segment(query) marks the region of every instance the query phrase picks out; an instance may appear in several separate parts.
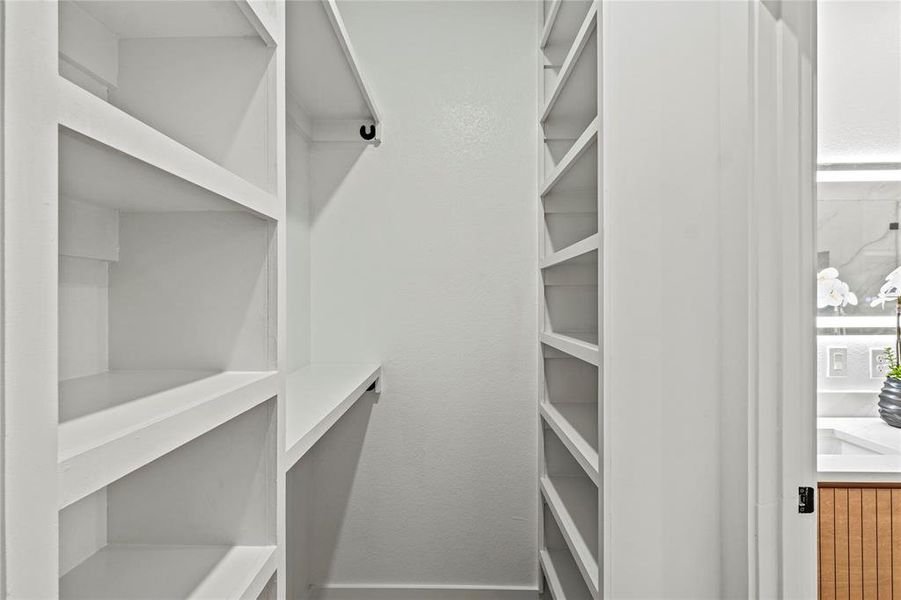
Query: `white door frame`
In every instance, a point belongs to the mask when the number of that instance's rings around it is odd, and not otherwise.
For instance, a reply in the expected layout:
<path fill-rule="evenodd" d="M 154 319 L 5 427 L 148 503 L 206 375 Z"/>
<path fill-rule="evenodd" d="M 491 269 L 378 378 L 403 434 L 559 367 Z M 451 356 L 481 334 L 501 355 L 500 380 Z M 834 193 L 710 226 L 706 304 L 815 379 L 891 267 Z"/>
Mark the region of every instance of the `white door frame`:
<path fill-rule="evenodd" d="M 604 189 L 604 422 L 603 472 L 604 491 L 603 564 L 605 597 L 612 600 L 662 598 L 814 598 L 816 594 L 816 515 L 798 513 L 798 488 L 816 486 L 815 455 L 815 5 L 812 0 L 604 1 L 603 183 Z M 648 362 L 653 367 L 653 384 L 648 384 Z"/>
<path fill-rule="evenodd" d="M 812 1 L 758 1 L 752 3 L 750 22 L 752 56 L 750 85 L 753 176 L 748 211 L 747 275 L 749 283 L 748 380 L 748 512 L 753 534 L 749 540 L 749 596 L 760 598 L 815 598 L 817 593 L 816 514 L 798 514 L 798 487 L 816 488 L 816 367 L 815 363 L 816 171 L 816 4 Z"/>
<path fill-rule="evenodd" d="M 55 598 L 58 593 L 57 422 L 57 171 L 57 11 L 56 2 L 15 1 L 2 3 L 3 86 L 2 209 L 2 383 L 0 387 L 3 431 L 0 450 L 3 484 L 3 578 L 0 582 L 0 597 L 12 599 Z"/>

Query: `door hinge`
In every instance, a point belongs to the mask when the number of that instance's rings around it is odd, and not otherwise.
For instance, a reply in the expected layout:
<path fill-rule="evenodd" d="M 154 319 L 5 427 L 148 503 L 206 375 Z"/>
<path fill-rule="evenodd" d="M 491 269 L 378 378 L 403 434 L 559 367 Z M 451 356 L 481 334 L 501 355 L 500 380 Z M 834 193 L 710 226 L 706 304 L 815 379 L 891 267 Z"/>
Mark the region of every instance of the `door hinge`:
<path fill-rule="evenodd" d="M 798 508 L 798 513 L 814 513 L 814 487 L 802 487 L 797 488 L 799 489 Z"/>

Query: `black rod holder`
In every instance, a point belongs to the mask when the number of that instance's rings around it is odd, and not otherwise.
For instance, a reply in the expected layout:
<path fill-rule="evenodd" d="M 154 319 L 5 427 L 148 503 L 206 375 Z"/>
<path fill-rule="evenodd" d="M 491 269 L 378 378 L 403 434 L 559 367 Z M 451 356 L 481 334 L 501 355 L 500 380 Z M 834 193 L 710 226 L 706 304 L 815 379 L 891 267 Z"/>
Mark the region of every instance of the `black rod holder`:
<path fill-rule="evenodd" d="M 361 126 L 359 132 L 360 130 L 360 135 L 364 140 L 369 141 L 374 140 L 376 133 L 376 129 L 374 124 L 369 126 L 369 131 L 367 132 L 365 125 Z"/>

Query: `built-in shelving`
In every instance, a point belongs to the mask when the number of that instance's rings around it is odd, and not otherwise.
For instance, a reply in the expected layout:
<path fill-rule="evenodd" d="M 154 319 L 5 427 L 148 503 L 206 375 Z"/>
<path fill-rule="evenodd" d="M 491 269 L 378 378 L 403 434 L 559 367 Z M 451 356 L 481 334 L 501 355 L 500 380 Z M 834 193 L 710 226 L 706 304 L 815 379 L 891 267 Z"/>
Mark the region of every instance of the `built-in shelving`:
<path fill-rule="evenodd" d="M 207 599 L 237 600 L 256 599 L 276 570 L 276 546 L 189 546 L 109 544 L 60 579 L 60 598 L 67 600 L 141 600 L 155 598 L 196 600 Z"/>
<path fill-rule="evenodd" d="M 593 177 L 596 182 L 597 174 L 596 169 L 597 165 L 596 161 L 579 161 L 588 154 L 590 150 L 595 149 L 599 130 L 599 119 L 595 117 L 563 156 L 550 173 L 543 184 L 541 192 L 542 197 L 548 196 L 572 171 L 581 176 L 571 177 L 577 181 L 571 183 L 571 187 L 584 190 L 591 186 Z M 582 169 L 573 169 L 581 163 Z M 588 173 L 589 168 L 594 171 Z"/>
<path fill-rule="evenodd" d="M 320 0 L 308 2 L 289 2 L 286 8 L 287 27 L 291 34 L 287 50 L 287 72 L 288 114 L 291 119 L 312 141 L 366 141 L 377 144 L 383 139 L 381 114 L 363 72 L 335 0 Z M 358 131 L 362 125 L 375 125 L 375 138 L 364 140 Z"/>
<path fill-rule="evenodd" d="M 598 432 L 598 408 L 596 403 L 582 402 L 564 402 L 560 403 L 544 402 L 540 406 L 541 414 L 545 421 L 554 431 L 582 468 L 595 484 L 599 486 L 599 458 L 597 446 Z"/>
<path fill-rule="evenodd" d="M 596 233 L 559 251 L 553 253 L 539 260 L 539 268 L 544 269 L 550 268 L 564 263 L 573 264 L 592 263 L 596 264 L 597 260 L 589 255 L 593 252 L 597 252 L 599 248 L 599 235 Z"/>
<path fill-rule="evenodd" d="M 561 65 L 572 45 L 581 26 L 584 22 L 585 16 L 592 6 L 592 0 L 551 0 L 546 2 L 546 14 L 539 43 L 539 47 L 543 50 L 550 61 L 558 67 Z"/>
<path fill-rule="evenodd" d="M 62 0 L 47 9 L 9 11 L 2 26 L 16 57 L 9 72 L 29 71 L 17 79 L 8 121 L 36 135 L 9 136 L 9 171 L 31 173 L 19 181 L 18 196 L 27 197 L 34 211 L 4 211 L 34 237 L 11 259 L 12 271 L 30 273 L 32 306 L 19 300 L 21 321 L 36 324 L 16 340 L 42 339 L 9 373 L 36 408 L 23 416 L 29 435 L 12 436 L 7 445 L 17 475 L 6 523 L 30 543 L 9 546 L 10 585 L 26 598 L 258 598 L 266 586 L 268 597 L 285 597 L 285 520 L 285 429 L 295 461 L 382 375 L 378 365 L 334 374 L 314 366 L 310 378 L 285 374 L 286 356 L 286 322 L 307 311 L 299 298 L 287 296 L 289 263 L 305 259 L 287 251 L 286 180 L 300 169 L 286 165 L 286 120 L 308 117 L 313 140 L 361 140 L 360 125 L 376 125 L 375 144 L 383 138 L 382 118 L 335 1 L 282 3 L 263 0 L 173 0 L 165 2 Z"/>
<path fill-rule="evenodd" d="M 544 0 L 544 23 L 539 43 L 540 69 L 543 95 L 536 110 L 541 130 L 539 195 L 541 240 L 537 266 L 542 286 L 539 340 L 542 346 L 541 394 L 539 409 L 542 437 L 539 478 L 544 504 L 539 560 L 550 596 L 557 600 L 598 600 L 600 586 L 601 501 L 603 497 L 601 359 L 603 248 L 601 87 L 602 3 L 589 0 Z"/>
<path fill-rule="evenodd" d="M 277 393 L 276 372 L 234 372 L 210 373 L 186 371 L 128 371 L 106 373 L 60 382 L 60 415 L 66 419 L 59 426 L 59 506 L 63 508 L 199 436 L 272 397 Z"/>
<path fill-rule="evenodd" d="M 274 505 L 276 493 L 276 402 L 274 398 L 223 420 L 221 424 L 119 478 L 59 511 L 59 569 L 61 598 L 107 599 L 138 598 L 255 598 L 274 574 L 277 560 Z M 134 437 L 148 439 L 154 446 L 161 440 L 156 436 L 137 432 Z M 228 399 L 219 398 L 212 403 L 227 403 Z M 121 453 L 130 453 L 134 448 L 123 448 Z M 193 397 L 185 392 L 182 399 Z"/>
<path fill-rule="evenodd" d="M 370 388 L 374 389 L 381 376 L 381 367 L 376 364 L 312 364 L 304 367 L 288 375 L 286 391 L 286 464 L 288 469 L 295 464 L 353 405 Z"/>
<path fill-rule="evenodd" d="M 285 2 L 286 31 L 285 60 L 287 182 L 285 223 L 279 232 L 279 242 L 285 241 L 289 258 L 283 283 L 287 310 L 285 345 L 284 442 L 282 461 L 287 507 L 284 534 L 288 564 L 284 578 L 279 583 L 290 597 L 315 596 L 317 587 L 329 583 L 310 556 L 326 556 L 330 549 L 322 547 L 322 527 L 331 527 L 309 512 L 322 504 L 323 496 L 332 497 L 334 483 L 352 477 L 347 432 L 368 416 L 373 396 L 366 391 L 379 392 L 382 373 L 379 364 L 356 364 L 370 359 L 365 343 L 338 347 L 324 335 L 310 335 L 319 328 L 316 306 L 331 314 L 342 302 L 316 281 L 327 259 L 317 248 L 317 241 L 331 239 L 329 219 L 319 219 L 320 208 L 334 202 L 332 195 L 355 163 L 385 140 L 385 125 L 362 61 L 354 48 L 336 0 Z M 328 363 L 314 359 L 328 355 Z"/>
<path fill-rule="evenodd" d="M 549 144 L 549 149 L 555 150 L 561 147 L 565 148 L 566 144 L 552 142 L 575 139 L 590 120 L 597 116 L 598 90 L 598 38 L 596 34 L 597 16 L 597 3 L 592 3 L 579 28 L 565 58 L 559 68 L 555 68 L 552 48 L 545 48 L 544 54 L 551 68 L 545 68 L 545 83 L 546 95 L 540 118 L 546 140 Z M 577 3 L 575 8 L 579 8 L 581 3 Z"/>
<path fill-rule="evenodd" d="M 540 335 L 540 341 L 565 353 L 585 361 L 593 365 L 598 366 L 600 357 L 597 341 L 597 334 L 584 334 L 586 339 L 580 339 L 573 336 L 577 334 L 566 335 L 559 333 L 543 332 Z"/>
<path fill-rule="evenodd" d="M 68 194 L 118 209 L 136 211 L 196 211 L 245 209 L 271 219 L 277 218 L 280 213 L 276 197 L 123 111 L 63 78 L 58 79 L 60 138 L 60 184 Z"/>
<path fill-rule="evenodd" d="M 165 2 L 152 2 L 63 0 L 59 5 L 59 75 L 102 102 L 116 108 L 179 144 L 170 145 L 157 155 L 173 154 L 168 164 L 188 171 L 187 175 L 158 164 L 164 170 L 191 180 L 196 161 L 186 166 L 181 163 L 189 157 L 181 147 L 188 148 L 236 176 L 266 191 L 275 191 L 277 106 L 275 89 L 277 28 L 274 11 L 265 3 L 254 0 L 220 1 L 173 0 Z M 251 208 L 271 216 L 277 207 L 252 203 Z M 254 197 L 243 195 L 229 199 L 241 203 Z M 226 189 L 212 190 L 222 195 Z"/>
<path fill-rule="evenodd" d="M 561 95 L 566 88 L 567 83 L 574 72 L 585 47 L 590 41 L 595 30 L 597 9 L 595 4 L 591 6 L 568 54 L 561 67 L 553 88 L 546 100 L 540 118 L 540 122 L 544 123 L 549 117 Z"/>
<path fill-rule="evenodd" d="M 544 3 L 546 13 L 544 17 L 544 22 L 539 43 L 539 47 L 543 49 L 548 43 L 551 33 L 555 26 L 556 22 L 563 0 L 545 0 Z"/>
<path fill-rule="evenodd" d="M 266 0 L 235 0 L 238 7 L 244 15 L 247 20 L 267 46 L 276 46 L 280 41 L 278 33 L 278 29 L 273 14 L 266 6 Z"/>
<path fill-rule="evenodd" d="M 540 563 L 553 600 L 591 600 L 592 596 L 585 584 L 581 574 L 570 553 L 567 549 L 556 549 L 552 550 L 542 549 L 539 555 Z"/>
<path fill-rule="evenodd" d="M 585 476 L 542 476 L 541 481 L 541 491 L 570 550 L 575 563 L 588 585 L 593 597 L 598 599 L 598 513 L 597 488 Z"/>

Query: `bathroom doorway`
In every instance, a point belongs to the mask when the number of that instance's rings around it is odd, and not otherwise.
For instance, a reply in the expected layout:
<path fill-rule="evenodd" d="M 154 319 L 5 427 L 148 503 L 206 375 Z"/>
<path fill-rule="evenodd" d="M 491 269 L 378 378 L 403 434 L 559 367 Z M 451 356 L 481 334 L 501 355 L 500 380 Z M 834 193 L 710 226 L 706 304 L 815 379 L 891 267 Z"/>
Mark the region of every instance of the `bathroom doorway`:
<path fill-rule="evenodd" d="M 889 597 L 901 593 L 901 418 L 901 404 L 895 406 L 892 383 L 900 373 L 896 315 L 901 308 L 901 191 L 901 2 L 880 0 L 834 1 L 818 3 L 818 88 L 816 240 L 817 246 L 816 386 L 817 475 L 819 491 L 817 558 L 819 599 Z"/>

